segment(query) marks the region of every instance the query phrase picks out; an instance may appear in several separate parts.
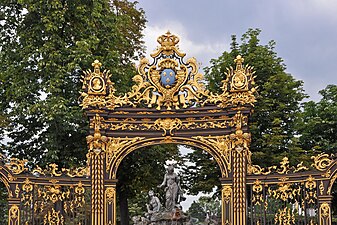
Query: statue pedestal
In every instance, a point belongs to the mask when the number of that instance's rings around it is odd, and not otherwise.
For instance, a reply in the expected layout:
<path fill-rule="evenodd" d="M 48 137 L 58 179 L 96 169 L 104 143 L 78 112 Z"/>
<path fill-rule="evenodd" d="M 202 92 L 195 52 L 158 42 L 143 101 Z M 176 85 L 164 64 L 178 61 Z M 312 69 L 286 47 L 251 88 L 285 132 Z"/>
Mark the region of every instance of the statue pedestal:
<path fill-rule="evenodd" d="M 182 212 L 182 210 L 178 208 L 177 208 L 172 211 L 164 211 L 151 214 L 149 219 L 142 218 L 142 221 L 139 221 L 139 223 L 133 223 L 136 225 L 189 225 L 190 223 L 190 217 Z"/>

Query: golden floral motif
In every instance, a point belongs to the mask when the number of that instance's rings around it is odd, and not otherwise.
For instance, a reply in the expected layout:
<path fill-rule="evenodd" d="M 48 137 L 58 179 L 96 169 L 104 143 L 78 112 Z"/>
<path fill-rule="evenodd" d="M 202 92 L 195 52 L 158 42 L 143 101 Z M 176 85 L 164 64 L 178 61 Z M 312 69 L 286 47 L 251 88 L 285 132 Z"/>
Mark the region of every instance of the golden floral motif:
<path fill-rule="evenodd" d="M 23 183 L 22 187 L 21 202 L 22 202 L 24 206 L 30 206 L 32 204 L 33 200 L 33 193 L 32 195 L 33 188 L 33 184 L 27 177 Z"/>
<path fill-rule="evenodd" d="M 297 187 L 293 185 L 290 183 L 280 182 L 276 190 L 271 187 L 268 188 L 268 194 L 272 197 L 276 199 L 281 199 L 282 201 L 286 201 L 289 199 L 295 199 L 295 197 L 300 196 L 301 192 L 301 187 L 299 186 Z"/>
<path fill-rule="evenodd" d="M 50 201 L 54 203 L 55 203 L 58 201 L 62 201 L 70 197 L 70 192 L 69 188 L 62 190 L 62 186 L 60 185 L 54 184 L 52 185 L 47 185 L 39 188 L 38 191 L 38 197 L 42 197 L 46 202 Z"/>
<path fill-rule="evenodd" d="M 75 191 L 75 196 L 74 207 L 83 207 L 85 203 L 85 199 L 84 192 L 85 194 L 85 189 L 81 181 L 75 186 L 74 193 Z"/>

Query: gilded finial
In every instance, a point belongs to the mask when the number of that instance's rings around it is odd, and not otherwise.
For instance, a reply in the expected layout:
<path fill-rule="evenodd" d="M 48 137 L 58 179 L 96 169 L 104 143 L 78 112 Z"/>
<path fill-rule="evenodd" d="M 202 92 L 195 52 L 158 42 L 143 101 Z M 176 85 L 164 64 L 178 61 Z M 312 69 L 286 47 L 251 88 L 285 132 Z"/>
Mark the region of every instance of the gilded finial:
<path fill-rule="evenodd" d="M 236 69 L 238 70 L 242 68 L 242 63 L 244 62 L 244 58 L 240 55 L 238 55 L 234 61 L 236 64 Z"/>
<path fill-rule="evenodd" d="M 92 64 L 92 65 L 94 68 L 94 72 L 96 73 L 100 73 L 100 68 L 102 65 L 103 64 L 98 61 L 100 60 L 95 60 Z"/>

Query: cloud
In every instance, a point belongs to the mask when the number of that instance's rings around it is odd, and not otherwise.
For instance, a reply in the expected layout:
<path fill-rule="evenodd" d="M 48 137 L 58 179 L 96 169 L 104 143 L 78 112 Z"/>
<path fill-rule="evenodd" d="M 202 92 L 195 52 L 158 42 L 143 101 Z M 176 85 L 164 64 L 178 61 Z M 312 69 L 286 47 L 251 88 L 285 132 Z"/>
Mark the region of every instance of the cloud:
<path fill-rule="evenodd" d="M 146 53 L 147 57 L 154 51 L 159 44 L 156 39 L 161 35 L 162 35 L 169 31 L 173 34 L 177 35 L 180 38 L 179 47 L 181 51 L 187 54 L 185 58 L 195 57 L 199 63 L 203 66 L 207 66 L 210 59 L 215 58 L 222 54 L 224 50 L 230 48 L 226 43 L 216 42 L 206 42 L 202 43 L 198 42 L 198 43 L 189 38 L 189 34 L 187 30 L 180 22 L 171 21 L 167 23 L 160 26 L 155 25 L 155 26 L 148 25 L 144 31 L 144 36 L 145 46 L 147 46 L 147 51 Z"/>

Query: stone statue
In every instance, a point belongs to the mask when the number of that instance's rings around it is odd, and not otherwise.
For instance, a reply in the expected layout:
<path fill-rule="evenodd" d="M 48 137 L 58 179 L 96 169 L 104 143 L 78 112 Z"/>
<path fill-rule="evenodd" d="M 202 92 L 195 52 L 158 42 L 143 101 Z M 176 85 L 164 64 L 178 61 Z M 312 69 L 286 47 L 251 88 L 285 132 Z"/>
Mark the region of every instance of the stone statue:
<path fill-rule="evenodd" d="M 146 204 L 147 208 L 147 212 L 148 211 L 145 215 L 149 220 L 153 220 L 156 216 L 160 210 L 161 206 L 160 200 L 159 199 L 154 193 L 151 189 L 148 194 L 150 198 L 149 203 L 150 204 Z"/>
<path fill-rule="evenodd" d="M 175 173 L 174 174 L 174 169 L 173 165 L 169 165 L 167 169 L 167 173 L 165 174 L 164 179 L 161 185 L 157 186 L 161 188 L 165 187 L 166 194 L 165 197 L 166 202 L 165 203 L 166 210 L 171 211 L 175 208 L 180 208 L 180 202 L 186 200 L 183 196 L 183 192 L 181 189 L 180 184 L 180 180 L 179 176 Z"/>

